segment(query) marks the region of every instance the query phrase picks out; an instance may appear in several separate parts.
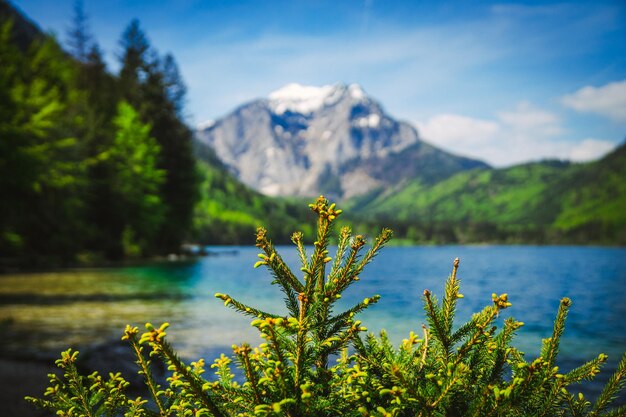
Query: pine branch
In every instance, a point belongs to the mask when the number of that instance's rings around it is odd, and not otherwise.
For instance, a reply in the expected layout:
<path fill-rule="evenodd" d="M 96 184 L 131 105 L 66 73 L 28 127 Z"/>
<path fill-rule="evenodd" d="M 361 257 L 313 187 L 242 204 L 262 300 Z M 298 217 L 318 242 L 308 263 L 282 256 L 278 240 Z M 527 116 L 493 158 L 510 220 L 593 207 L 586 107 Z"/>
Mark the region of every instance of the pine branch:
<path fill-rule="evenodd" d="M 456 308 L 457 299 L 463 297 L 459 292 L 460 285 L 458 280 L 456 278 L 457 272 L 459 265 L 459 257 L 454 259 L 452 272 L 445 285 L 445 294 L 442 303 L 442 319 L 443 321 L 442 325 L 446 334 L 451 334 Z"/>
<path fill-rule="evenodd" d="M 563 298 L 560 303 L 556 319 L 555 319 L 552 337 L 547 340 L 543 347 L 541 354 L 541 358 L 547 363 L 546 365 L 547 369 L 551 369 L 554 366 L 555 360 L 559 350 L 560 339 L 563 333 L 566 319 L 569 308 L 571 305 L 571 300 L 568 298 Z"/>
<path fill-rule="evenodd" d="M 265 259 L 256 263 L 255 267 L 265 264 L 275 273 L 276 279 L 280 281 L 284 285 L 291 288 L 295 293 L 301 293 L 304 289 L 302 284 L 287 265 L 282 258 L 276 251 L 272 243 L 267 237 L 267 230 L 262 227 L 257 228 L 256 246 L 264 252 Z"/>
<path fill-rule="evenodd" d="M 189 387 L 193 393 L 196 400 L 198 401 L 212 413 L 214 417 L 230 417 L 221 408 L 208 391 L 205 391 L 205 384 L 209 385 L 206 381 L 191 371 L 190 367 L 186 366 L 165 338 L 166 335 L 165 330 L 168 326 L 166 322 L 158 329 L 154 328 L 149 322 L 146 326 L 148 331 L 141 336 L 138 344 L 149 343 L 153 350 L 153 352 L 162 356 L 171 367 L 187 381 Z"/>
<path fill-rule="evenodd" d="M 496 345 L 492 356 L 493 358 L 493 362 L 490 374 L 486 382 L 489 383 L 493 383 L 496 381 L 501 380 L 504 372 L 504 368 L 506 364 L 510 354 L 513 349 L 510 346 L 515 331 L 524 324 L 516 321 L 512 318 L 507 318 L 504 323 L 504 329 L 495 337 L 493 341 Z"/>
<path fill-rule="evenodd" d="M 309 267 L 310 272 L 309 277 L 309 282 L 305 283 L 305 292 L 310 298 L 317 289 L 317 293 L 321 295 L 323 291 L 325 283 L 325 265 L 333 259 L 328 256 L 329 235 L 332 229 L 334 220 L 341 214 L 342 210 L 336 210 L 334 203 L 329 205 L 329 201 L 321 195 L 314 204 L 308 205 L 318 216 L 317 239 L 314 243 L 314 250 Z"/>
<path fill-rule="evenodd" d="M 473 331 L 476 329 L 476 321 L 474 316 L 472 319 L 462 325 L 454 332 L 450 338 L 450 343 L 455 344 L 461 340 L 466 337 Z"/>
<path fill-rule="evenodd" d="M 429 290 L 424 290 L 423 294 L 424 304 L 424 308 L 427 320 L 430 325 L 432 334 L 434 334 L 434 340 L 440 343 L 447 357 L 451 352 L 451 345 L 449 335 L 446 331 L 444 323 L 443 315 L 436 298 Z"/>
<path fill-rule="evenodd" d="M 604 354 L 600 354 L 598 357 L 586 363 L 581 366 L 574 369 L 567 373 L 564 377 L 568 384 L 578 382 L 582 380 L 592 380 L 596 376 L 599 371 L 601 366 L 605 363 L 608 357 Z"/>
<path fill-rule="evenodd" d="M 365 239 L 361 235 L 357 235 L 349 239 L 350 247 L 350 251 L 343 265 L 332 271 L 328 281 L 329 291 L 331 291 L 331 295 L 341 293 L 353 282 L 358 280 L 358 274 L 355 266 L 359 259 L 360 252 L 365 244 Z"/>
<path fill-rule="evenodd" d="M 498 314 L 498 308 L 493 306 L 488 306 L 479 314 L 479 318 L 485 319 L 481 322 L 477 319 L 476 330 L 474 333 L 462 346 L 458 348 L 456 355 L 456 359 L 454 363 L 454 368 L 463 361 L 465 355 L 483 340 L 494 332 L 496 328 L 486 328 L 491 324 Z"/>
<path fill-rule="evenodd" d="M 361 273 L 365 266 L 371 262 L 378 254 L 385 244 L 389 242 L 393 236 L 393 232 L 387 228 L 383 228 L 378 236 L 374 239 L 374 243 L 354 269 L 351 273 L 352 276 L 357 276 Z"/>
<path fill-rule="evenodd" d="M 137 327 L 132 327 L 127 324 L 122 340 L 128 340 L 134 352 L 137 359 L 136 362 L 140 369 L 140 373 L 142 373 L 144 377 L 144 381 L 159 411 L 159 416 L 166 416 L 165 407 L 162 402 L 159 394 L 160 388 L 154 380 L 150 367 L 150 361 L 147 361 L 143 355 L 141 347 L 137 336 L 139 331 Z"/>
<path fill-rule="evenodd" d="M 86 417 L 95 417 L 90 405 L 89 393 L 83 384 L 83 377 L 80 376 L 76 368 L 75 362 L 78 354 L 78 350 L 71 353 L 71 349 L 62 353 L 62 359 L 56 361 L 58 364 L 62 363 L 66 371 L 65 376 L 70 385 L 70 393 L 73 397 L 70 399 Z"/>
<path fill-rule="evenodd" d="M 340 269 L 346 253 L 347 247 L 348 249 L 350 239 L 352 235 L 352 231 L 349 226 L 342 227 L 339 235 L 339 239 L 335 256 L 331 270 L 329 276 L 336 279 L 337 273 Z"/>
<path fill-rule="evenodd" d="M 254 264 L 254 268 L 265 265 L 274 279 L 271 284 L 278 284 L 285 295 L 285 304 L 288 310 L 292 315 L 296 316 L 298 312 L 297 294 L 295 288 L 301 288 L 302 284 L 297 280 L 289 267 L 284 262 L 280 256 L 275 252 L 270 252 L 274 250 L 269 241 L 266 241 L 264 246 L 270 254 L 269 256 L 262 253 L 257 256 L 262 259 Z"/>
<path fill-rule="evenodd" d="M 372 297 L 366 298 L 360 303 L 345 311 L 341 313 L 336 316 L 332 317 L 327 320 L 326 325 L 330 327 L 325 337 L 331 336 L 335 334 L 345 327 L 349 326 L 351 318 L 355 315 L 369 307 L 379 301 L 380 297 L 379 295 L 375 295 Z"/>
<path fill-rule="evenodd" d="M 258 318 L 264 318 L 268 317 L 275 318 L 280 318 L 281 316 L 270 313 L 251 307 L 236 300 L 229 296 L 228 294 L 216 293 L 215 297 L 223 300 L 225 306 L 229 306 L 242 314 Z"/>
<path fill-rule="evenodd" d="M 611 410 L 606 413 L 602 414 L 603 417 L 626 417 L 626 405 L 624 405 L 612 410 Z"/>
<path fill-rule="evenodd" d="M 264 403 L 258 386 L 259 380 L 257 373 L 254 371 L 252 366 L 250 362 L 250 355 L 251 350 L 250 346 L 246 342 L 240 346 L 235 346 L 233 349 L 234 352 L 239 358 L 244 370 L 247 382 L 250 384 L 255 401 L 257 405 L 263 404 Z"/>
<path fill-rule="evenodd" d="M 601 412 L 615 399 L 617 394 L 626 384 L 626 352 L 622 357 L 617 369 L 608 381 L 593 407 L 590 417 L 597 416 Z"/>

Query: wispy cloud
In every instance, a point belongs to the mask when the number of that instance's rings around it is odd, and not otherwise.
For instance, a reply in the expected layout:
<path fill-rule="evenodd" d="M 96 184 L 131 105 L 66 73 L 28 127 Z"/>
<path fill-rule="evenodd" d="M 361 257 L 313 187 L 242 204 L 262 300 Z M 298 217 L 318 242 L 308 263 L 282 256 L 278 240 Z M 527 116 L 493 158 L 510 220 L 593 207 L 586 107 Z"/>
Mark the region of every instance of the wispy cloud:
<path fill-rule="evenodd" d="M 441 114 L 433 117 L 424 122 L 418 122 L 416 123 L 422 137 L 450 150 L 459 153 L 471 155 L 476 155 L 476 152 L 482 152 L 484 148 L 491 145 L 501 133 L 502 128 L 501 125 L 494 121 L 478 119 L 454 114 Z"/>
<path fill-rule="evenodd" d="M 483 38 L 492 39 L 498 38 L 470 27 L 454 32 L 449 28 L 437 27 L 403 30 L 379 27 L 370 30 L 367 36 L 356 36 L 350 33 L 319 36 L 267 33 L 253 39 L 225 40 L 226 36 L 215 35 L 199 40 L 179 53 L 185 78 L 194 87 L 191 91 L 191 100 L 199 118 L 213 118 L 231 110 L 242 102 L 235 100 L 245 96 L 248 100 L 263 96 L 289 82 L 318 85 L 340 82 L 359 82 L 371 94 L 380 100 L 394 115 L 406 119 L 429 108 L 429 104 L 419 97 L 432 97 L 445 88 L 461 89 L 472 85 L 466 73 L 476 71 L 497 60 L 504 50 L 501 46 L 489 43 Z M 205 53 L 207 45 L 212 45 L 210 54 Z"/>
<path fill-rule="evenodd" d="M 528 161 L 552 158 L 581 162 L 597 159 L 613 149 L 616 145 L 612 141 L 588 138 L 576 141 L 567 140 L 562 137 L 565 130 L 559 117 L 548 111 L 536 107 L 527 102 L 522 102 L 513 109 L 497 113 L 493 119 L 480 119 L 460 115 L 448 114 L 437 115 L 423 122 L 416 123 L 424 139 L 449 151 L 482 159 L 495 166 L 506 166 Z"/>
<path fill-rule="evenodd" d="M 626 122 L 626 80 L 610 83 L 600 87 L 587 86 L 580 89 L 572 94 L 564 96 L 561 100 L 562 104 L 581 113 L 592 113 L 606 117 L 619 122 Z"/>
<path fill-rule="evenodd" d="M 510 111 L 503 111 L 498 114 L 499 120 L 512 131 L 526 135 L 553 136 L 560 134 L 563 130 L 561 126 L 559 118 L 553 113 L 535 107 L 528 102 L 523 102 L 518 104 L 514 110 Z"/>

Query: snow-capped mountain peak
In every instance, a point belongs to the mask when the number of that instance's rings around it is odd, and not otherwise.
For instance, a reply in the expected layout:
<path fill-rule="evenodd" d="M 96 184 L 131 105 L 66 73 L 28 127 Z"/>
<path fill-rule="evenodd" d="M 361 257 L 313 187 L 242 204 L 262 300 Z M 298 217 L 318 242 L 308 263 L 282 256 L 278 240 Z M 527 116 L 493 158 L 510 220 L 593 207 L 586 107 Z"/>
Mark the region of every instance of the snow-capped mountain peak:
<path fill-rule="evenodd" d="M 362 88 L 356 84 L 347 85 L 339 83 L 332 85 L 327 85 L 319 87 L 315 86 L 307 86 L 296 83 L 291 83 L 269 94 L 268 100 L 270 107 L 275 114 L 281 115 L 288 111 L 305 115 L 308 115 L 317 111 L 326 106 L 331 106 L 337 102 L 348 93 L 351 98 L 355 100 L 363 100 L 366 96 Z"/>
<path fill-rule="evenodd" d="M 197 139 L 212 147 L 218 157 L 242 182 L 267 195 L 313 196 L 323 194 L 333 198 L 347 198 L 390 186 L 406 180 L 437 172 L 456 172 L 466 166 L 476 166 L 435 149 L 421 141 L 414 126 L 395 120 L 387 114 L 376 100 L 368 96 L 358 84 L 340 84 L 317 87 L 294 84 L 289 84 L 270 94 L 268 98 L 259 99 L 243 105 L 211 126 L 197 132 Z"/>

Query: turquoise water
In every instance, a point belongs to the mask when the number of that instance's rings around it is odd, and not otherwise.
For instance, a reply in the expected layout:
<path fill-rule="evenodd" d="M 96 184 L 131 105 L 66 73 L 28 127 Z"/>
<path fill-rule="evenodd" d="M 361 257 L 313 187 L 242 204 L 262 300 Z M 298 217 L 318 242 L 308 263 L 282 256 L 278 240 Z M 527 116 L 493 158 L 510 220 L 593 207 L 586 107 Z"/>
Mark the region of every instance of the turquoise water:
<path fill-rule="evenodd" d="M 260 342 L 246 317 L 241 317 L 212 296 L 216 292 L 228 293 L 240 301 L 280 313 L 286 311 L 282 307 L 282 294 L 276 286 L 270 286 L 271 277 L 265 269 L 253 269 L 257 251 L 254 247 L 237 248 L 210 248 L 214 255 L 191 262 L 176 262 L 134 267 L 0 276 L 0 327 L 4 339 L 0 352 L 4 355 L 39 356 L 48 357 L 69 346 L 81 347 L 119 338 L 126 323 L 141 326 L 148 321 L 155 324 L 165 321 L 170 323 L 170 341 L 189 359 L 204 357 L 211 361 L 218 351 L 229 352 L 231 344 L 246 341 L 254 344 Z M 382 295 L 381 301 L 363 314 L 361 319 L 370 330 L 377 332 L 384 327 L 397 343 L 412 330 L 419 331 L 424 320 L 420 296 L 426 287 L 440 296 L 455 257 L 460 257 L 461 292 L 466 296 L 459 303 L 459 320 L 466 320 L 475 312 L 491 302 L 491 293 L 508 293 L 513 306 L 504 312 L 526 323 L 518 333 L 517 345 L 529 355 L 537 355 L 542 338 L 549 337 L 560 299 L 566 295 L 573 300 L 561 348 L 561 364 L 567 369 L 602 352 L 609 354 L 609 368 L 613 368 L 626 348 L 626 248 L 508 246 L 444 246 L 440 247 L 387 247 L 363 273 L 360 281 L 348 289 L 341 301 L 347 306 L 375 294 Z M 280 253 L 298 271 L 297 256 L 292 247 L 280 247 Z"/>

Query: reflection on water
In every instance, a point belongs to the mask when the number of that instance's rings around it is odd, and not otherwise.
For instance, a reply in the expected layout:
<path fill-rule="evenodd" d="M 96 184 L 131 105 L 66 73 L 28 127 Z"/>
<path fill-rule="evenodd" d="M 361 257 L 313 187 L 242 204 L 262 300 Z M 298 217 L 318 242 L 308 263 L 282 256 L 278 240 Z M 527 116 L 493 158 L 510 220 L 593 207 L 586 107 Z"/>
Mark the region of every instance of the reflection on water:
<path fill-rule="evenodd" d="M 141 326 L 146 322 L 170 322 L 170 339 L 185 357 L 196 358 L 243 341 L 259 342 L 255 332 L 249 325 L 249 319 L 241 317 L 212 297 L 215 292 L 228 293 L 244 302 L 283 314 L 282 296 L 278 288 L 268 285 L 272 278 L 266 271 L 251 268 L 256 259 L 256 248 L 223 248 L 227 253 L 192 262 L 159 264 L 136 267 L 0 276 L 0 326 L 4 339 L 1 353 L 7 355 L 52 356 L 69 346 L 82 346 L 119 338 L 126 323 Z M 560 298 L 567 296 L 574 300 L 562 345 L 562 363 L 565 367 L 591 358 L 601 352 L 608 353 L 613 367 L 626 347 L 626 304 L 622 300 L 626 287 L 626 249 L 614 248 L 547 247 L 514 246 L 508 247 L 449 246 L 445 247 L 402 247 L 385 249 L 363 274 L 360 282 L 349 289 L 341 301 L 346 307 L 376 293 L 382 296 L 380 303 L 364 313 L 361 318 L 370 330 L 387 329 L 393 340 L 400 341 L 411 329 L 419 330 L 423 320 L 421 295 L 425 287 L 440 295 L 454 257 L 461 257 L 461 291 L 466 297 L 459 302 L 459 320 L 467 320 L 471 314 L 491 302 L 491 293 L 507 292 L 514 306 L 505 313 L 527 323 L 519 332 L 518 346 L 529 355 L 537 355 L 542 338 L 549 336 Z M 296 252 L 291 248 L 279 248 L 288 262 L 298 271 Z"/>

